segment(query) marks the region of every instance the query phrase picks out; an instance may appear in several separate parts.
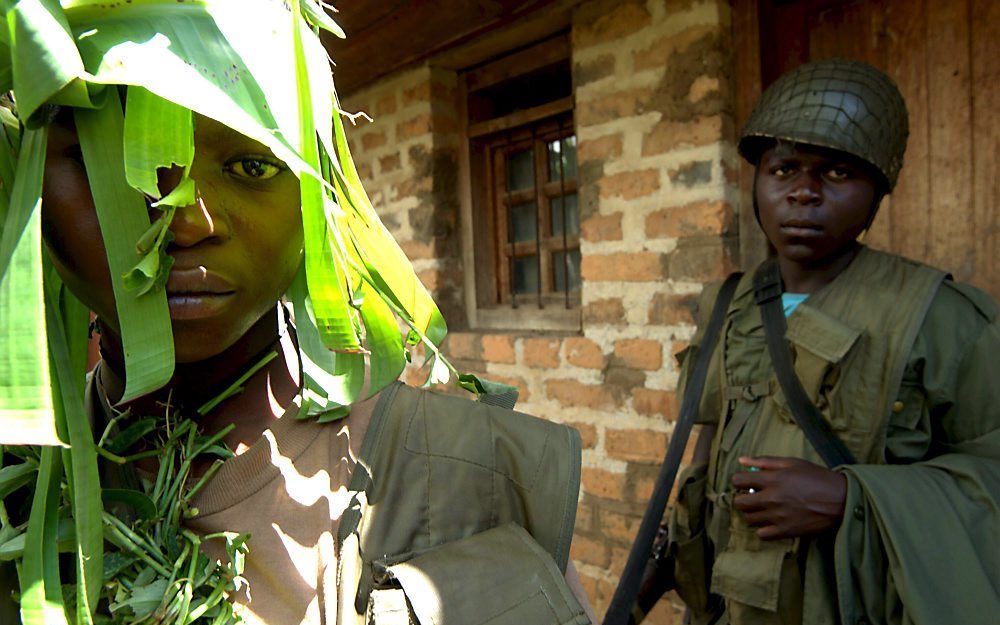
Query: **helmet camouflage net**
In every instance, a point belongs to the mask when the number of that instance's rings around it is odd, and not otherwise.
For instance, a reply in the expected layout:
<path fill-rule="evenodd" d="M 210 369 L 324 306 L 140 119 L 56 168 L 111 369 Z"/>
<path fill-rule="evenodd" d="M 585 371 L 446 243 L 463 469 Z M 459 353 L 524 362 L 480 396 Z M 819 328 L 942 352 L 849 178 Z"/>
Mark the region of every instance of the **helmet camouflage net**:
<path fill-rule="evenodd" d="M 881 71 L 865 63 L 842 59 L 830 59 L 805 64 L 782 76 L 767 88 L 756 104 L 741 133 L 738 149 L 741 155 L 755 165 L 769 140 L 782 140 L 835 149 L 848 153 L 870 164 L 884 176 L 888 192 L 895 186 L 903 161 L 908 133 L 908 116 L 905 102 L 895 83 Z"/>

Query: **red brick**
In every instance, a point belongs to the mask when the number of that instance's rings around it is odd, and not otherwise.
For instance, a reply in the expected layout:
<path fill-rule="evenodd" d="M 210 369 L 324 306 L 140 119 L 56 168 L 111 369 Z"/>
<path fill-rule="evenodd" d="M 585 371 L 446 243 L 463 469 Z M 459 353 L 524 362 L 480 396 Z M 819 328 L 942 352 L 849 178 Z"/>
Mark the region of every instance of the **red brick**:
<path fill-rule="evenodd" d="M 400 123 L 396 127 L 396 141 L 402 141 L 429 134 L 432 132 L 441 133 L 454 132 L 457 128 L 457 123 L 453 116 L 443 115 L 433 115 L 430 113 L 426 113 Z"/>
<path fill-rule="evenodd" d="M 423 102 L 429 102 L 431 98 L 432 86 L 430 82 L 423 82 L 403 91 L 402 96 L 402 101 L 404 107 L 414 103 Z"/>
<path fill-rule="evenodd" d="M 373 180 L 373 171 L 372 164 L 368 162 L 357 162 L 356 164 L 358 173 L 362 180 L 367 182 Z"/>
<path fill-rule="evenodd" d="M 592 449 L 596 447 L 597 437 L 597 430 L 594 425 L 576 422 L 567 423 L 565 424 L 576 429 L 580 432 L 582 448 L 586 449 Z"/>
<path fill-rule="evenodd" d="M 619 39 L 638 31 L 647 26 L 651 23 L 651 16 L 647 9 L 640 3 L 627 2 L 615 2 L 613 10 L 608 12 L 606 3 L 594 7 L 594 11 L 600 11 L 592 21 L 586 22 L 587 14 L 581 14 L 581 21 L 573 31 L 573 50 Z"/>
<path fill-rule="evenodd" d="M 606 135 L 595 139 L 585 140 L 580 140 L 577 153 L 579 163 L 584 163 L 594 161 L 604 161 L 611 158 L 621 157 L 623 146 L 622 134 L 618 134 Z"/>
<path fill-rule="evenodd" d="M 586 99 L 578 100 L 575 112 L 578 127 L 596 125 L 642 114 L 646 112 L 648 103 L 653 91 L 647 87 L 638 87 L 621 91 L 613 92 Z"/>
<path fill-rule="evenodd" d="M 595 603 L 598 590 L 598 580 L 595 578 L 580 572 L 580 582 L 586 595 L 590 602 L 592 607 L 595 607 Z"/>
<path fill-rule="evenodd" d="M 400 155 L 396 153 L 384 156 L 379 159 L 380 169 L 381 174 L 388 173 L 400 169 Z"/>
<path fill-rule="evenodd" d="M 607 409 L 613 407 L 614 401 L 611 391 L 605 387 L 585 384 L 575 380 L 563 379 L 547 380 L 545 384 L 547 396 L 567 406 L 583 407 L 597 409 Z"/>
<path fill-rule="evenodd" d="M 661 293 L 656 293 L 652 299 L 649 311 L 648 322 L 653 325 L 665 325 L 694 324 L 693 312 L 697 304 L 698 296 L 691 294 L 677 295 Z"/>
<path fill-rule="evenodd" d="M 702 146 L 721 141 L 727 131 L 728 124 L 721 115 L 701 117 L 688 121 L 681 121 L 665 120 L 657 123 L 643 138 L 642 155 L 647 156 L 662 154 L 683 147 Z"/>
<path fill-rule="evenodd" d="M 648 502 L 651 498 L 656 485 L 656 478 L 649 476 L 642 476 L 635 480 L 633 497 L 636 501 L 643 502 Z M 676 497 L 674 491 L 671 491 L 670 502 L 674 501 Z"/>
<path fill-rule="evenodd" d="M 625 324 L 625 311 L 621 298 L 609 298 L 594 301 L 587 304 L 583 307 L 582 314 L 583 321 L 588 324 L 600 324 L 604 323 L 613 324 Z"/>
<path fill-rule="evenodd" d="M 602 535 L 611 538 L 617 539 L 629 544 L 633 541 L 641 523 L 641 517 L 621 514 L 613 510 L 602 510 L 600 513 L 600 526 Z"/>
<path fill-rule="evenodd" d="M 633 66 L 636 71 L 662 67 L 669 67 L 670 63 L 669 56 L 678 51 L 686 49 L 692 44 L 706 38 L 715 36 L 718 31 L 718 27 L 714 25 L 700 25 L 691 27 L 679 33 L 672 33 L 659 39 L 649 47 L 633 53 Z"/>
<path fill-rule="evenodd" d="M 720 90 L 720 82 L 719 77 L 704 75 L 699 77 L 692 83 L 688 98 L 691 102 L 696 103 L 708 95 L 712 93 Z"/>
<path fill-rule="evenodd" d="M 693 203 L 681 206 L 662 209 L 649 214 L 646 219 L 646 236 L 650 238 L 673 238 L 693 235 L 724 234 L 729 230 L 733 219 L 733 211 L 731 205 L 722 201 L 706 201 Z"/>
<path fill-rule="evenodd" d="M 604 177 L 599 181 L 600 197 L 604 198 L 619 197 L 628 200 L 650 195 L 660 189 L 660 169 L 648 169 L 639 171 L 629 171 Z"/>
<path fill-rule="evenodd" d="M 368 132 L 361 136 L 362 145 L 364 150 L 374 150 L 387 144 L 387 138 L 384 132 Z"/>
<path fill-rule="evenodd" d="M 433 178 L 430 176 L 416 177 L 408 176 L 405 180 L 397 184 L 393 185 L 393 199 L 399 200 L 404 198 L 417 196 L 422 193 L 432 192 L 433 186 Z"/>
<path fill-rule="evenodd" d="M 569 337 L 564 342 L 566 348 L 565 355 L 566 361 L 570 364 L 581 367 L 593 369 L 602 369 L 606 360 L 602 350 L 594 341 L 583 337 Z"/>
<path fill-rule="evenodd" d="M 435 246 L 433 242 L 426 242 L 412 240 L 400 242 L 400 247 L 410 260 L 423 259 L 429 259 L 436 258 L 437 254 Z"/>
<path fill-rule="evenodd" d="M 523 340 L 522 344 L 523 352 L 523 363 L 529 367 L 546 368 L 558 368 L 560 364 L 559 354 L 560 344 L 560 339 L 538 338 L 529 338 Z"/>
<path fill-rule="evenodd" d="M 676 249 L 668 255 L 669 277 L 678 280 L 705 282 L 722 279 L 732 271 L 734 267 L 733 261 L 720 239 L 707 237 L 708 241 L 692 238 L 681 239 Z"/>
<path fill-rule="evenodd" d="M 685 611 L 685 609 L 682 602 L 672 593 L 664 596 L 643 619 L 643 625 L 682 625 Z"/>
<path fill-rule="evenodd" d="M 622 217 L 622 213 L 618 212 L 610 215 L 595 215 L 583 221 L 581 225 L 581 235 L 583 239 L 590 242 L 613 241 L 622 240 L 623 236 L 621 223 Z"/>
<path fill-rule="evenodd" d="M 482 349 L 483 359 L 489 362 L 509 364 L 515 363 L 515 355 L 513 338 L 507 335 L 484 335 L 482 338 Z"/>
<path fill-rule="evenodd" d="M 650 463 L 657 463 L 662 461 L 666 447 L 667 437 L 664 433 L 651 431 L 647 429 L 637 429 L 617 430 L 607 429 L 605 433 L 604 447 L 609 457 L 622 460 Z"/>
<path fill-rule="evenodd" d="M 632 253 L 619 253 L 603 255 L 584 255 L 582 259 L 582 266 L 581 271 L 584 280 L 633 282 L 662 280 L 665 276 L 664 258 L 661 254 L 653 252 L 636 252 Z"/>
<path fill-rule="evenodd" d="M 448 357 L 456 359 L 479 359 L 481 343 L 477 334 L 468 333 L 450 332 L 447 336 L 447 342 L 445 346 L 444 352 Z"/>
<path fill-rule="evenodd" d="M 581 481 L 583 492 L 608 499 L 622 500 L 625 487 L 625 474 L 594 468 L 582 468 Z"/>
<path fill-rule="evenodd" d="M 398 123 L 396 127 L 396 140 L 401 141 L 430 133 L 432 128 L 432 116 L 429 112 L 406 121 Z"/>
<path fill-rule="evenodd" d="M 596 507 L 589 503 L 582 502 L 578 504 L 576 515 L 574 532 L 580 533 L 585 532 L 590 532 L 593 527 L 593 520 L 595 516 L 594 509 Z"/>
<path fill-rule="evenodd" d="M 602 568 L 606 568 L 609 563 L 609 551 L 607 546 L 603 542 L 579 535 L 573 537 L 571 548 L 571 557 L 577 561 Z"/>
<path fill-rule="evenodd" d="M 675 421 L 677 412 L 677 398 L 675 392 L 643 388 L 636 388 L 633 392 L 633 409 L 640 415 L 661 416 L 670 421 Z"/>
<path fill-rule="evenodd" d="M 390 115 L 396 112 L 397 108 L 396 92 L 392 92 L 379 99 L 375 105 L 375 114 L 383 116 Z"/>
<path fill-rule="evenodd" d="M 443 274 L 439 269 L 429 269 L 417 273 L 417 277 L 428 291 L 434 291 L 438 289 L 451 278 L 450 274 Z"/>
<path fill-rule="evenodd" d="M 662 345 L 659 341 L 646 339 L 624 339 L 616 342 L 614 348 L 615 356 L 620 359 L 625 366 L 635 369 L 651 371 L 659 369 L 662 365 Z"/>

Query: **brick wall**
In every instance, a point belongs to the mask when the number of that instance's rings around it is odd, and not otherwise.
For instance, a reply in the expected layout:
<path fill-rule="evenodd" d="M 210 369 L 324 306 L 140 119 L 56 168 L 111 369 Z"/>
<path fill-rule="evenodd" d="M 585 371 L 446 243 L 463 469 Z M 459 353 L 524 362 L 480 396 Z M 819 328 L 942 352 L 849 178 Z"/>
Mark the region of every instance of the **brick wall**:
<path fill-rule="evenodd" d="M 347 112 L 364 112 L 377 122 L 370 123 L 362 117 L 357 118 L 355 127 L 348 130 L 350 146 L 367 191 L 382 220 L 411 260 L 423 283 L 429 288 L 451 327 L 461 327 L 464 322 L 460 239 L 458 229 L 457 157 L 460 138 L 456 110 L 456 74 L 423 65 L 399 73 L 345 99 L 341 105 Z"/>
<path fill-rule="evenodd" d="M 732 271 L 735 247 L 736 153 L 733 145 L 729 6 L 725 0 L 679 1 L 594 0 L 577 5 L 571 35 L 580 175 L 582 280 L 582 331 L 578 333 L 482 332 L 467 328 L 462 307 L 454 159 L 460 139 L 453 114 L 455 75 L 426 65 L 401 72 L 349 98 L 344 108 L 370 111 L 377 121 L 353 130 L 352 140 L 374 203 L 429 286 L 435 290 L 453 328 L 446 349 L 459 367 L 521 388 L 519 409 L 578 427 L 584 443 L 582 491 L 572 555 L 597 613 L 602 615 L 613 594 L 675 420 L 678 371 L 674 356 L 693 335 L 692 310 L 703 285 Z M 664 600 L 647 622 L 657 625 L 680 622 L 678 607 Z"/>

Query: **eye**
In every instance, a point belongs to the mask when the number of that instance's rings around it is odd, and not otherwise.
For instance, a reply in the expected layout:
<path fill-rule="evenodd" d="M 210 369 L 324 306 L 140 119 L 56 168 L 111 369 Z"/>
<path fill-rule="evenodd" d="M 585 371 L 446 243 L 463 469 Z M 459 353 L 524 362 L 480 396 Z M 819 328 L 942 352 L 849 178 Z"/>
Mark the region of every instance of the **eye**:
<path fill-rule="evenodd" d="M 256 180 L 266 180 L 274 177 L 286 169 L 284 164 L 274 158 L 259 156 L 248 156 L 231 159 L 224 166 L 224 170 L 231 175 L 238 178 Z"/>
<path fill-rule="evenodd" d="M 771 175 L 780 178 L 784 178 L 790 176 L 794 171 L 792 166 L 788 164 L 784 163 L 779 163 L 779 164 L 772 166 L 770 170 Z"/>
<path fill-rule="evenodd" d="M 840 181 L 845 180 L 851 177 L 851 172 L 848 168 L 841 166 L 836 166 L 829 169 L 827 173 L 829 178 L 836 181 Z"/>

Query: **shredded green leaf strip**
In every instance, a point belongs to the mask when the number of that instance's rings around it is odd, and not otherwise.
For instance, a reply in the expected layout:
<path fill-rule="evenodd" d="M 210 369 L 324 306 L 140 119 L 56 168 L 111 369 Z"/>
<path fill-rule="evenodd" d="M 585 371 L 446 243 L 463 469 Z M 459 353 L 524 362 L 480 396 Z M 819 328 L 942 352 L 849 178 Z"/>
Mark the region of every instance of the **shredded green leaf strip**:
<path fill-rule="evenodd" d="M 157 173 L 160 168 L 169 168 L 175 165 L 186 168 L 190 167 L 194 158 L 194 133 L 192 111 L 160 97 L 142 87 L 128 87 L 124 127 L 124 158 L 126 177 L 130 185 L 152 198 L 161 198 Z M 178 203 L 164 202 L 169 205 L 178 206 L 192 202 L 194 197 L 193 184 L 185 191 L 186 195 Z"/>
<path fill-rule="evenodd" d="M 64 420 L 70 444 L 69 454 L 71 471 L 69 471 L 77 544 L 77 616 L 80 623 L 91 623 L 93 609 L 96 605 L 100 591 L 103 566 L 103 539 L 101 493 L 97 464 L 97 457 L 90 422 L 84 407 L 81 372 L 74 365 L 64 323 L 86 323 L 86 319 L 63 318 L 62 294 L 63 286 L 51 266 L 46 272 L 46 320 L 49 333 L 50 357 L 58 384 L 52 386 L 60 393 L 52 399 L 56 408 L 57 422 Z"/>
<path fill-rule="evenodd" d="M 110 97 L 102 108 L 91 110 L 76 109 L 75 114 L 81 146 L 110 267 L 120 330 L 126 358 L 126 387 L 122 403 L 164 386 L 173 374 L 174 362 L 173 338 L 165 294 L 162 289 L 154 289 L 138 297 L 126 287 L 124 276 L 137 265 L 136 243 L 150 225 L 144 200 L 127 182 L 123 162 L 123 116 L 118 98 Z"/>
<path fill-rule="evenodd" d="M 12 38 L 16 44 L 12 51 L 12 82 L 17 98 L 18 109 L 22 119 L 29 119 L 41 105 L 47 102 L 85 106 L 89 104 L 86 86 L 76 81 L 83 72 L 83 64 L 59 0 L 18 0 L 8 12 L 7 19 Z"/>
<path fill-rule="evenodd" d="M 21 577 L 23 581 L 21 591 L 21 612 L 23 625 L 66 625 L 58 561 L 58 509 L 62 468 L 58 448 L 44 447 L 42 453 L 38 481 L 34 497 L 25 540 Z"/>
<path fill-rule="evenodd" d="M 0 282 L 0 444 L 21 444 L 63 445 L 54 419 L 43 296 L 43 276 L 40 224 L 40 211 L 35 211 L 14 254 L 8 270 Z"/>

